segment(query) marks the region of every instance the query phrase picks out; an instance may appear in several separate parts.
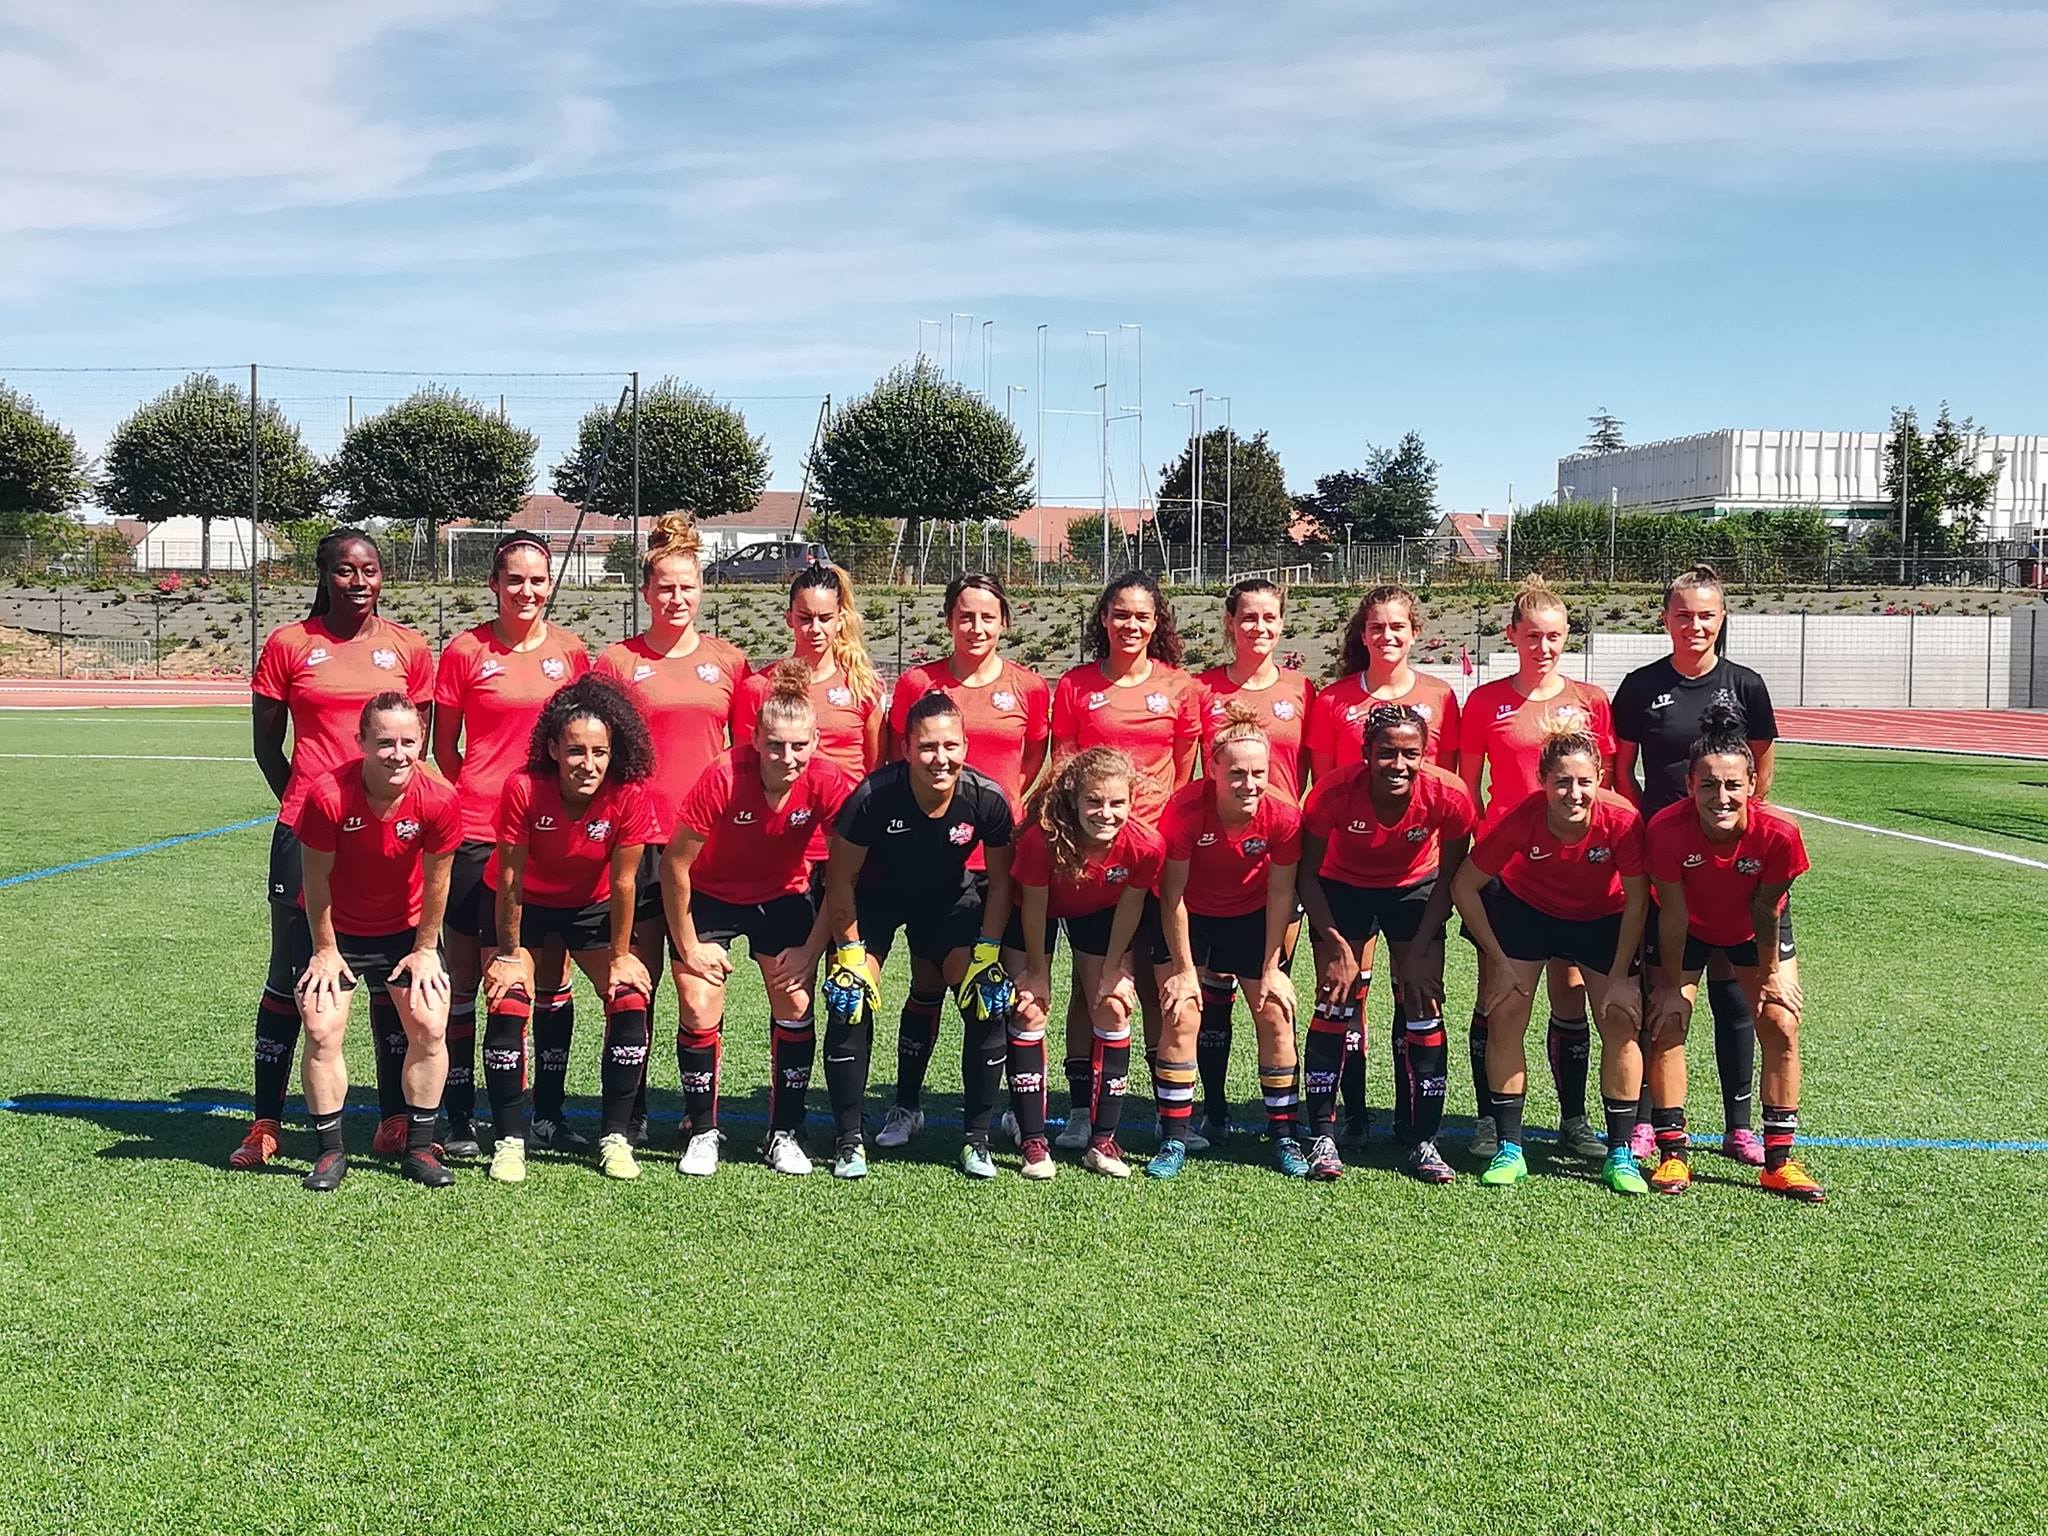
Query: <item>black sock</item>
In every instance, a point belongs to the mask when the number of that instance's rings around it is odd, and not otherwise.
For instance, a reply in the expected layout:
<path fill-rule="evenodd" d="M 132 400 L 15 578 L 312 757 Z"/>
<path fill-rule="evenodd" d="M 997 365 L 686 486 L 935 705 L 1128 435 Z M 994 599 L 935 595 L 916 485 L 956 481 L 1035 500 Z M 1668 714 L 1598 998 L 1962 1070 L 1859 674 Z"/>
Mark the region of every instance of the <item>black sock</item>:
<path fill-rule="evenodd" d="M 907 996 L 900 1012 L 897 1046 L 897 1080 L 894 1101 L 903 1108 L 914 1109 L 920 1107 L 922 1087 L 939 1033 L 945 995 L 943 989 L 925 995 L 913 989 Z"/>
<path fill-rule="evenodd" d="M 686 1131 L 691 1135 L 716 1128 L 722 1017 L 705 1030 L 679 1028 L 676 1046 Z"/>
<path fill-rule="evenodd" d="M 648 1118 L 649 1084 L 651 1073 L 652 1052 L 650 1047 L 636 1088 L 632 1110 L 632 1120 L 643 1124 Z M 650 1007 L 649 1016 L 649 1034 L 651 1043 L 653 1016 Z"/>
<path fill-rule="evenodd" d="M 1354 983 L 1352 997 L 1353 1009 L 1346 1035 L 1346 1052 L 1341 1075 L 1340 1088 L 1345 1120 L 1363 1126 L 1368 1118 L 1367 1089 L 1368 1023 L 1367 1003 L 1372 976 L 1370 969 L 1360 972 Z"/>
<path fill-rule="evenodd" d="M 801 1131 L 805 1118 L 807 1093 L 816 1056 L 816 1035 L 812 1020 L 806 1018 L 793 1021 L 776 1020 L 771 1023 L 770 1130 Z"/>
<path fill-rule="evenodd" d="M 648 1051 L 648 998 L 637 990 L 617 994 L 607 1002 L 604 1052 L 601 1061 L 601 1135 L 626 1134 L 630 1124 L 636 1091 L 644 1076 Z"/>
<path fill-rule="evenodd" d="M 312 1125 L 318 1141 L 318 1152 L 320 1156 L 344 1151 L 343 1111 L 339 1109 L 330 1113 L 312 1117 Z"/>
<path fill-rule="evenodd" d="M 1005 1019 L 999 1014 L 981 1026 L 964 1021 L 961 1063 L 965 1138 L 968 1144 L 986 1150 L 990 1126 L 1008 1058 Z"/>
<path fill-rule="evenodd" d="M 496 1138 L 526 1140 L 531 1106 L 528 1093 L 526 1030 L 533 1008 L 522 990 L 507 995 L 486 1017 L 483 1051 L 483 1067 Z"/>
<path fill-rule="evenodd" d="M 1065 1061 L 1064 1070 L 1069 1089 L 1070 1100 L 1069 1117 L 1090 1113 L 1094 1094 L 1095 1075 L 1091 1058 L 1070 1058 Z"/>
<path fill-rule="evenodd" d="M 1396 1073 L 1404 1084 L 1409 1116 L 1403 1126 L 1406 1144 L 1412 1146 L 1434 1140 L 1440 1130 L 1447 1089 L 1448 1053 L 1447 1034 L 1441 1017 L 1405 1020 L 1402 1024 L 1401 1059 Z"/>
<path fill-rule="evenodd" d="M 1496 1120 L 1498 1140 L 1503 1147 L 1522 1144 L 1524 1129 L 1524 1112 L 1526 1093 L 1511 1094 L 1495 1091 L 1491 1094 L 1494 1116 Z"/>
<path fill-rule="evenodd" d="M 563 1118 L 574 1021 L 573 999 L 567 988 L 536 1005 L 533 1018 L 534 1060 L 533 1117 L 559 1123 Z"/>
<path fill-rule="evenodd" d="M 862 1143 L 862 1109 L 870 1071 L 873 1025 L 865 1021 L 856 1027 L 845 1020 L 828 1015 L 824 1036 L 824 1067 L 839 1146 L 854 1147 Z"/>
<path fill-rule="evenodd" d="M 1204 983 L 1201 988 L 1200 1020 L 1196 1042 L 1196 1059 L 1202 1087 L 1205 1116 L 1220 1123 L 1228 1118 L 1227 1072 L 1233 1041 L 1234 988 Z"/>
<path fill-rule="evenodd" d="M 421 1106 L 407 1103 L 403 1112 L 407 1118 L 406 1153 L 410 1155 L 428 1152 L 434 1145 L 434 1134 L 439 1113 L 438 1106 Z"/>
<path fill-rule="evenodd" d="M 404 1067 L 408 1042 L 399 1012 L 386 994 L 380 993 L 371 997 L 369 1011 L 373 1043 L 380 1119 L 405 1114 Z M 449 1064 L 443 1102 L 449 1113 L 451 1124 L 467 1122 L 474 1110 L 474 1003 L 466 1011 L 466 1025 L 458 1036 L 458 1012 L 452 1007 L 446 1033 Z M 458 1076 L 467 1093 L 468 1105 L 457 1122 Z"/>
<path fill-rule="evenodd" d="M 302 1021 L 291 998 L 279 998 L 267 990 L 261 996 L 255 1022 L 253 1118 L 281 1121 L 295 1052 Z"/>
<path fill-rule="evenodd" d="M 1412 1068 L 1408 1060 L 1407 1015 L 1397 987 L 1393 997 L 1390 1039 L 1394 1087 L 1393 1123 L 1396 1142 L 1402 1145 L 1413 1145 L 1417 1139 L 1413 1134 L 1414 1114 Z"/>
<path fill-rule="evenodd" d="M 1587 1092 L 1590 1062 L 1590 1033 L 1586 1019 L 1565 1019 L 1552 1015 L 1548 1024 L 1546 1045 L 1559 1104 L 1561 1120 L 1585 1118 L 1587 1114 Z"/>
<path fill-rule="evenodd" d="M 1016 1119 L 1020 1143 L 1045 1137 L 1047 1064 L 1043 1029 L 1028 1030 L 1013 1015 L 1007 1041 L 1007 1060 L 1011 1111 Z"/>
<path fill-rule="evenodd" d="M 1607 1144 L 1610 1149 L 1628 1147 L 1635 1124 L 1638 1123 L 1638 1106 L 1635 1100 L 1603 1097 Z"/>
<path fill-rule="evenodd" d="M 1763 1137 L 1766 1170 L 1780 1168 L 1790 1160 L 1798 1129 L 1798 1112 L 1796 1108 L 1766 1105 L 1762 1109 Z"/>
<path fill-rule="evenodd" d="M 1482 1119 L 1493 1116 L 1487 1066 L 1488 1021 L 1485 1014 L 1475 1008 L 1468 1027 L 1468 1052 L 1475 1092 L 1475 1116 Z"/>
<path fill-rule="evenodd" d="M 1095 1097 L 1091 1112 L 1092 1138 L 1095 1142 L 1113 1141 L 1120 1123 L 1130 1066 L 1130 1030 L 1126 1025 L 1120 1035 L 1105 1037 L 1099 1030 L 1095 1034 L 1091 1058 L 1092 1075 L 1095 1083 Z"/>
<path fill-rule="evenodd" d="M 1724 1113 L 1724 1126 L 1728 1130 L 1748 1129 L 1751 1125 L 1756 1053 L 1755 1022 L 1742 986 L 1733 979 L 1725 981 L 1708 980 L 1706 988 L 1714 1023 L 1714 1045 Z"/>
<path fill-rule="evenodd" d="M 1348 1004 L 1318 1003 L 1314 1006 L 1305 1045 L 1303 1067 L 1308 1128 L 1312 1136 L 1325 1136 L 1334 1133 L 1337 1096 L 1345 1058 Z"/>
<path fill-rule="evenodd" d="M 1652 1121 L 1660 1157 L 1673 1156 L 1685 1157 L 1690 1149 L 1685 1110 L 1682 1106 L 1669 1108 L 1657 1107 L 1652 1110 Z"/>

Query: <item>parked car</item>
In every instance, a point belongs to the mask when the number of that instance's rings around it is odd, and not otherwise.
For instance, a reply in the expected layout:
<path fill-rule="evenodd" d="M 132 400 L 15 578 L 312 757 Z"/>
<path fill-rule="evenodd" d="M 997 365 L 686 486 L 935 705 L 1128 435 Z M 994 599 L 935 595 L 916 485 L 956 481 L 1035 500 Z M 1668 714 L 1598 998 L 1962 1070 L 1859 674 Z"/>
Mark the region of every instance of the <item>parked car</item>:
<path fill-rule="evenodd" d="M 712 561 L 703 569 L 706 582 L 729 583 L 786 583 L 814 565 L 830 564 L 830 556 L 823 544 L 802 540 L 773 540 L 753 543 Z"/>

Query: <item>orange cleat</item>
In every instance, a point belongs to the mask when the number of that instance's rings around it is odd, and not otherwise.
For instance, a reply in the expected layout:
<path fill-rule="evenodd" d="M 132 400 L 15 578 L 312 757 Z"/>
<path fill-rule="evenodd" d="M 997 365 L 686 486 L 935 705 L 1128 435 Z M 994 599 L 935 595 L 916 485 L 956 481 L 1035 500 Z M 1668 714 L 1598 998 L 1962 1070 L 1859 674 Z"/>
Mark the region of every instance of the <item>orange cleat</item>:
<path fill-rule="evenodd" d="M 371 1142 L 371 1151 L 378 1156 L 393 1157 L 403 1155 L 407 1148 L 408 1121 L 404 1114 L 385 1116 L 380 1122 Z"/>
<path fill-rule="evenodd" d="M 1676 1154 L 1667 1154 L 1661 1159 L 1649 1180 L 1650 1188 L 1657 1193 L 1675 1195 L 1686 1193 L 1690 1189 L 1692 1178 L 1689 1163 L 1684 1157 Z"/>
<path fill-rule="evenodd" d="M 257 1119 L 252 1125 L 242 1141 L 227 1159 L 227 1167 L 240 1170 L 254 1170 L 266 1166 L 278 1152 L 281 1140 L 281 1123 L 273 1119 Z"/>
<path fill-rule="evenodd" d="M 1759 1175 L 1760 1188 L 1806 1203 L 1821 1203 L 1825 1198 L 1823 1186 L 1796 1161 L 1788 1161 L 1776 1169 L 1766 1169 Z"/>

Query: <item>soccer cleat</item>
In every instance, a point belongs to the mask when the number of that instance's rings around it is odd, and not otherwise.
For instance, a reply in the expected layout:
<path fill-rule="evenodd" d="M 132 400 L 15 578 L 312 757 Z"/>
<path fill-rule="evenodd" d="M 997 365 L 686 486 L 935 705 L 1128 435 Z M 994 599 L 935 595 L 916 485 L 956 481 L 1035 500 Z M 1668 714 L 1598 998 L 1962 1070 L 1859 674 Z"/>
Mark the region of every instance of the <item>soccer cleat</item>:
<path fill-rule="evenodd" d="M 831 1172 L 834 1178 L 851 1180 L 865 1178 L 868 1168 L 864 1147 L 858 1144 L 840 1147 L 836 1153 Z"/>
<path fill-rule="evenodd" d="M 1178 1176 L 1184 1167 L 1187 1154 L 1185 1144 L 1176 1138 L 1164 1140 L 1145 1166 L 1146 1176 L 1157 1179 L 1169 1179 Z"/>
<path fill-rule="evenodd" d="M 597 1158 L 600 1171 L 607 1177 L 620 1180 L 631 1180 L 639 1178 L 640 1168 L 629 1141 L 623 1133 L 614 1132 L 600 1137 L 597 1146 Z"/>
<path fill-rule="evenodd" d="M 1198 1134 L 1206 1142 L 1212 1143 L 1226 1140 L 1236 1133 L 1236 1128 L 1226 1115 L 1210 1114 L 1202 1117 L 1198 1127 Z"/>
<path fill-rule="evenodd" d="M 442 1142 L 443 1154 L 448 1158 L 462 1160 L 476 1159 L 482 1155 L 482 1150 L 475 1133 L 473 1122 L 467 1119 L 459 1121 L 450 1119 L 446 1136 Z"/>
<path fill-rule="evenodd" d="M 1468 1148 L 1473 1156 L 1482 1160 L 1490 1160 L 1500 1149 L 1496 1121 L 1492 1115 L 1476 1117 Z"/>
<path fill-rule="evenodd" d="M 778 1130 L 771 1133 L 764 1149 L 764 1160 L 773 1171 L 792 1176 L 804 1176 L 813 1172 L 813 1164 L 794 1131 Z"/>
<path fill-rule="evenodd" d="M 1052 1144 L 1062 1150 L 1083 1150 L 1092 1142 L 1092 1126 L 1089 1113 L 1085 1110 L 1077 1110 L 1070 1113 L 1065 1125 Z"/>
<path fill-rule="evenodd" d="M 904 1146 L 925 1127 L 925 1115 L 922 1109 L 909 1109 L 899 1105 L 892 1105 L 887 1112 L 884 1122 L 876 1137 L 878 1147 L 897 1148 Z"/>
<path fill-rule="evenodd" d="M 591 1145 L 587 1137 L 578 1132 L 565 1120 L 536 1118 L 531 1121 L 529 1141 L 533 1147 L 547 1150 L 574 1151 L 588 1150 Z"/>
<path fill-rule="evenodd" d="M 1194 1154 L 1208 1151 L 1211 1146 L 1211 1140 L 1190 1122 L 1185 1122 L 1180 1138 L 1187 1154 Z M 1162 1141 L 1165 1139 L 1162 1127 Z"/>
<path fill-rule="evenodd" d="M 646 1148 L 651 1142 L 648 1117 L 643 1114 L 635 1114 L 630 1118 L 628 1129 L 626 1133 L 629 1144 L 636 1149 Z"/>
<path fill-rule="evenodd" d="M 1565 1119 L 1559 1127 L 1558 1142 L 1563 1149 L 1575 1155 L 1591 1159 L 1604 1159 L 1609 1151 L 1603 1135 L 1593 1127 L 1588 1117 L 1582 1115 Z"/>
<path fill-rule="evenodd" d="M 969 1143 L 962 1146 L 958 1159 L 961 1172 L 969 1178 L 980 1180 L 995 1179 L 998 1170 L 986 1147 Z"/>
<path fill-rule="evenodd" d="M 1788 1161 L 1775 1169 L 1767 1169 L 1759 1175 L 1760 1188 L 1806 1203 L 1821 1203 L 1825 1197 L 1822 1185 L 1796 1161 Z"/>
<path fill-rule="evenodd" d="M 281 1142 L 281 1123 L 272 1119 L 258 1119 L 252 1124 L 241 1143 L 232 1151 L 227 1160 L 228 1168 L 240 1170 L 253 1170 L 266 1166 L 277 1153 Z"/>
<path fill-rule="evenodd" d="M 1003 1110 L 999 1120 L 999 1127 L 1002 1134 L 1014 1146 L 1021 1146 L 1021 1139 L 1018 1123 L 1013 1111 Z"/>
<path fill-rule="evenodd" d="M 1334 1137 L 1327 1135 L 1318 1135 L 1312 1142 L 1308 1150 L 1308 1177 L 1318 1182 L 1333 1182 L 1342 1176 L 1344 1168 Z"/>
<path fill-rule="evenodd" d="M 707 1178 L 716 1172 L 719 1164 L 720 1133 L 714 1128 L 690 1136 L 676 1164 L 677 1172 L 682 1175 Z"/>
<path fill-rule="evenodd" d="M 1761 1167 L 1765 1164 L 1765 1151 L 1760 1137 L 1749 1127 L 1730 1129 L 1724 1136 L 1721 1148 L 1725 1156 L 1746 1166 Z"/>
<path fill-rule="evenodd" d="M 1370 1114 L 1361 1114 L 1354 1117 L 1346 1117 L 1337 1138 L 1341 1146 L 1355 1148 L 1364 1146 L 1369 1138 L 1370 1132 Z"/>
<path fill-rule="evenodd" d="M 1629 1149 L 1639 1164 L 1655 1165 L 1659 1155 L 1653 1126 L 1648 1122 L 1639 1121 L 1630 1134 Z"/>
<path fill-rule="evenodd" d="M 1503 1143 L 1480 1175 L 1481 1184 L 1493 1187 L 1509 1187 L 1525 1181 L 1528 1176 L 1527 1162 L 1520 1146 L 1512 1143 Z"/>
<path fill-rule="evenodd" d="M 526 1152 L 524 1139 L 503 1137 L 495 1141 L 487 1174 L 493 1181 L 506 1184 L 524 1183 L 527 1175 Z"/>
<path fill-rule="evenodd" d="M 1300 1141 L 1291 1135 L 1274 1138 L 1273 1149 L 1273 1160 L 1276 1170 L 1286 1177 L 1304 1179 L 1310 1175 L 1310 1165 Z"/>
<path fill-rule="evenodd" d="M 401 1164 L 401 1175 L 407 1179 L 429 1188 L 444 1188 L 455 1183 L 455 1174 L 445 1166 L 433 1148 L 418 1151 L 408 1151 Z"/>
<path fill-rule="evenodd" d="M 1626 1146 L 1611 1148 L 1604 1159 L 1601 1176 L 1604 1184 L 1614 1192 L 1627 1195 L 1640 1195 L 1649 1192 L 1649 1187 L 1631 1150 Z"/>
<path fill-rule="evenodd" d="M 1049 1181 L 1056 1176 L 1056 1165 L 1052 1157 L 1049 1143 L 1042 1137 L 1033 1137 L 1022 1144 L 1022 1165 L 1019 1172 L 1024 1179 L 1035 1181 Z"/>
<path fill-rule="evenodd" d="M 408 1121 L 404 1114 L 385 1116 L 380 1122 L 370 1144 L 372 1153 L 379 1156 L 394 1157 L 403 1155 L 407 1147 Z"/>
<path fill-rule="evenodd" d="M 1432 1141 L 1424 1141 L 1409 1150 L 1404 1159 L 1404 1172 L 1426 1184 L 1446 1184 L 1455 1180 L 1455 1172 Z"/>
<path fill-rule="evenodd" d="M 1113 1138 L 1098 1138 L 1091 1141 L 1082 1159 L 1082 1166 L 1089 1171 L 1117 1179 L 1129 1177 L 1130 1169 L 1124 1154 Z"/>
<path fill-rule="evenodd" d="M 1670 1152 L 1662 1157 L 1649 1179 L 1649 1187 L 1658 1193 L 1672 1195 L 1683 1194 L 1689 1190 L 1692 1180 L 1689 1164 L 1684 1156 Z"/>
<path fill-rule="evenodd" d="M 336 1151 L 321 1154 L 312 1168 L 302 1179 L 303 1188 L 317 1192 L 331 1192 L 339 1185 L 347 1171 L 347 1157 L 344 1151 Z"/>

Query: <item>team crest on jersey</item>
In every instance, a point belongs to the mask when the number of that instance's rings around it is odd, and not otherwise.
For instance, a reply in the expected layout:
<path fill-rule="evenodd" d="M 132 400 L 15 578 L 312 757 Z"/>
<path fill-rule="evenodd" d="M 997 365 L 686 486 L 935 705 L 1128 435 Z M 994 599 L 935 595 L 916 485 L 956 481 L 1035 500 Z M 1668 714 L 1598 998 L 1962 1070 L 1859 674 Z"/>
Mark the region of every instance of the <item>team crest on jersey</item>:
<path fill-rule="evenodd" d="M 1738 873 L 1748 877 L 1760 874 L 1762 866 L 1760 859 L 1752 857 L 1741 857 L 1736 860 L 1735 866 Z"/>
<path fill-rule="evenodd" d="M 478 682 L 486 681 L 502 674 L 505 669 L 501 662 L 495 659 L 489 659 L 484 662 L 478 673 Z"/>
<path fill-rule="evenodd" d="M 1264 853 L 1268 846 L 1268 841 L 1263 837 L 1255 837 L 1247 838 L 1241 845 L 1242 850 L 1246 857 L 1256 857 Z"/>
<path fill-rule="evenodd" d="M 394 836 L 402 843 L 412 843 L 417 837 L 420 830 L 419 820 L 409 818 L 397 820 L 394 826 Z"/>
<path fill-rule="evenodd" d="M 1199 837 L 1197 846 L 1205 847 L 1213 845 L 1217 840 L 1217 834 L 1213 832 L 1204 832 Z"/>
<path fill-rule="evenodd" d="M 614 823 L 608 818 L 600 818 L 586 824 L 585 830 L 587 839 L 593 841 L 604 841 L 610 834 Z"/>
<path fill-rule="evenodd" d="M 1418 844 L 1425 841 L 1429 830 L 1425 827 L 1418 826 L 1409 828 L 1405 835 L 1408 842 Z"/>
<path fill-rule="evenodd" d="M 1153 714 L 1164 714 L 1170 705 L 1167 695 L 1163 693 L 1148 693 L 1145 697 L 1145 705 L 1148 711 Z"/>
<path fill-rule="evenodd" d="M 1007 712 L 1015 709 L 1018 703 L 1017 696 L 1014 692 L 1007 690 L 996 690 L 991 697 L 991 703 L 993 708 L 998 711 Z"/>
<path fill-rule="evenodd" d="M 696 674 L 701 681 L 708 684 L 715 684 L 720 679 L 720 670 L 717 664 L 712 662 L 705 662 L 697 665 L 695 669 Z"/>
<path fill-rule="evenodd" d="M 631 681 L 636 683 L 641 682 L 655 675 L 655 667 L 645 663 L 640 663 L 635 666 L 632 676 Z"/>
<path fill-rule="evenodd" d="M 371 658 L 373 665 L 383 670 L 392 670 L 397 666 L 398 658 L 395 650 L 388 648 L 379 648 L 373 650 Z"/>
<path fill-rule="evenodd" d="M 949 828 L 947 836 L 949 842 L 955 846 L 964 846 L 973 841 L 975 835 L 973 825 L 966 823 L 960 823 Z"/>
<path fill-rule="evenodd" d="M 1103 884 L 1108 885 L 1121 883 L 1128 880 L 1131 871 L 1127 866 L 1120 864 L 1107 866 L 1103 873 Z"/>
<path fill-rule="evenodd" d="M 541 669 L 547 678 L 558 681 L 566 675 L 567 667 L 566 662 L 558 657 L 547 657 L 542 660 Z"/>
<path fill-rule="evenodd" d="M 1681 866 L 1688 869 L 1701 867 L 1705 861 L 1705 856 L 1697 852 L 1686 855 Z"/>
<path fill-rule="evenodd" d="M 1284 699 L 1275 702 L 1272 706 L 1271 712 L 1274 718 L 1282 721 L 1294 719 L 1298 711 L 1294 701 Z"/>
<path fill-rule="evenodd" d="M 1100 691 L 1091 693 L 1086 697 L 1085 706 L 1089 711 L 1096 711 L 1105 707 L 1107 700 L 1106 694 Z"/>
<path fill-rule="evenodd" d="M 828 702 L 837 707 L 843 707 L 850 706 L 853 701 L 853 693 L 849 688 L 842 686 L 835 686 L 828 689 L 826 695 Z"/>
<path fill-rule="evenodd" d="M 809 807 L 800 807 L 791 811 L 787 821 L 788 826 L 799 827 L 809 824 L 813 817 L 813 810 Z"/>
<path fill-rule="evenodd" d="M 344 833 L 363 830 L 365 826 L 365 819 L 358 815 L 349 815 L 343 822 L 341 829 Z"/>
<path fill-rule="evenodd" d="M 323 647 L 316 646 L 309 651 L 306 657 L 306 666 L 311 667 L 318 666 L 330 659 L 329 652 Z"/>
<path fill-rule="evenodd" d="M 1603 845 L 1588 848 L 1585 857 L 1585 861 L 1590 864 L 1597 864 L 1610 862 L 1612 855 L 1611 847 Z"/>

